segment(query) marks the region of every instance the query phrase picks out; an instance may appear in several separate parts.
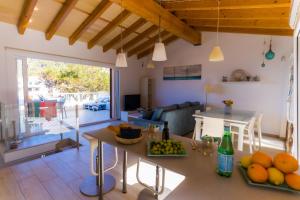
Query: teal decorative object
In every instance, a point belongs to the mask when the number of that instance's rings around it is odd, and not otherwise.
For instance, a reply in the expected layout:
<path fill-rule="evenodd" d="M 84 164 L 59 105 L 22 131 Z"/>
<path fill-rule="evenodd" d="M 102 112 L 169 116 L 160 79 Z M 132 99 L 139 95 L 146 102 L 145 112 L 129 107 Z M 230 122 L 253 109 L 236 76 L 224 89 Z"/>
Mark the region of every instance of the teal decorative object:
<path fill-rule="evenodd" d="M 275 54 L 272 50 L 272 40 L 270 40 L 270 47 L 268 52 L 266 52 L 265 57 L 267 60 L 272 60 L 275 56 Z"/>

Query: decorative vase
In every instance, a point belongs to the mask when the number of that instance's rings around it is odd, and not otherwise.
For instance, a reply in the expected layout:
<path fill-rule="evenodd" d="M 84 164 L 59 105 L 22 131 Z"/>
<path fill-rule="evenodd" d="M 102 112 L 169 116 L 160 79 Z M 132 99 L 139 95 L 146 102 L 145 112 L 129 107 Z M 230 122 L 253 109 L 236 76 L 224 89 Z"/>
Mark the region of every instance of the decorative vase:
<path fill-rule="evenodd" d="M 224 113 L 227 115 L 230 115 L 232 112 L 232 106 L 228 105 L 225 105 L 224 109 Z"/>

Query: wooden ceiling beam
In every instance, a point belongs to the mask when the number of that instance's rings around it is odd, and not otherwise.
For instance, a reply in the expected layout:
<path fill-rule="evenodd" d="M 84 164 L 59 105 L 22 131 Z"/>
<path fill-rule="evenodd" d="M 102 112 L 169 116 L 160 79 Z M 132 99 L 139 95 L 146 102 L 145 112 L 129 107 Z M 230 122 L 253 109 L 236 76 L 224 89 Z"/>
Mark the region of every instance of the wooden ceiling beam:
<path fill-rule="evenodd" d="M 70 45 L 74 44 L 87 29 L 103 14 L 107 8 L 109 8 L 112 3 L 108 0 L 102 0 L 92 12 L 84 21 L 69 38 L 69 43 Z"/>
<path fill-rule="evenodd" d="M 293 30 L 291 29 L 272 29 L 256 28 L 252 28 L 234 27 L 220 27 L 219 30 L 220 32 L 237 33 L 253 34 L 270 35 L 288 36 L 292 36 L 293 34 Z M 212 32 L 216 32 L 216 27 L 195 27 L 196 30 L 203 31 Z"/>
<path fill-rule="evenodd" d="M 266 20 L 273 19 L 288 19 L 289 17 L 289 8 L 276 8 L 272 9 L 259 9 L 237 10 L 221 10 L 220 13 L 220 19 L 262 19 Z M 217 19 L 218 16 L 217 11 L 209 11 L 205 10 L 207 11 L 176 11 L 175 14 L 178 18 L 183 19 Z"/>
<path fill-rule="evenodd" d="M 123 22 L 128 16 L 129 18 L 130 12 L 126 10 L 124 10 L 114 19 L 106 26 L 94 37 L 88 42 L 88 47 L 89 49 L 93 48 L 102 37 L 106 34 L 110 32 L 117 26 Z"/>
<path fill-rule="evenodd" d="M 221 19 L 220 22 L 220 27 L 241 27 L 248 28 L 263 28 L 267 29 L 269 28 L 286 29 L 290 29 L 288 22 L 288 20 L 266 20 L 268 21 L 262 20 L 233 20 Z M 217 20 L 213 20 L 215 19 L 211 20 L 187 20 L 187 23 L 192 26 L 197 26 L 204 27 L 202 26 L 216 27 L 217 23 Z"/>
<path fill-rule="evenodd" d="M 156 25 L 159 25 L 159 15 L 161 18 L 161 28 L 179 37 L 196 45 L 201 44 L 201 34 L 190 27 L 178 18 L 162 7 L 156 1 L 152 0 L 140 1 L 141 0 L 109 0 L 120 5 L 122 1 L 122 7 L 139 16 Z"/>
<path fill-rule="evenodd" d="M 137 54 L 137 58 L 139 59 L 144 57 L 148 55 L 153 52 L 154 48 L 154 45 L 149 48 Z M 178 39 L 179 38 L 173 35 L 172 35 L 163 40 L 163 42 L 166 46 L 167 45 L 172 42 Z"/>
<path fill-rule="evenodd" d="M 147 37 L 155 31 L 159 29 L 157 27 L 156 25 L 152 25 L 152 26 L 141 33 L 136 37 L 132 39 L 123 45 L 123 50 L 126 52 L 127 51 L 134 46 L 139 42 L 146 37 Z M 121 50 L 121 48 L 118 48 L 117 52 L 120 52 Z"/>
<path fill-rule="evenodd" d="M 36 6 L 38 0 L 25 0 L 23 6 L 22 11 L 17 24 L 17 27 L 19 34 L 24 34 L 24 33 L 30 22 L 30 19 L 34 11 L 35 6 Z"/>
<path fill-rule="evenodd" d="M 230 10 L 253 9 L 257 9 L 262 8 L 266 9 L 273 8 L 290 8 L 290 0 L 222 0 L 221 2 L 220 9 L 223 10 L 223 9 Z M 208 0 L 203 0 L 199 1 L 178 1 L 177 2 L 173 1 L 165 1 L 161 4 L 163 5 L 165 9 L 172 11 L 187 10 L 185 11 L 197 10 L 201 11 L 210 10 L 217 10 L 217 3 L 216 1 Z"/>
<path fill-rule="evenodd" d="M 62 7 L 57 14 L 45 33 L 47 41 L 48 40 L 50 40 L 64 21 L 75 6 L 78 1 L 79 0 L 66 0 Z"/>
<path fill-rule="evenodd" d="M 141 44 L 134 48 L 128 52 L 127 56 L 130 57 L 140 51 L 148 47 L 150 46 L 148 45 L 154 45 L 154 44 L 158 39 L 158 34 L 153 37 L 147 40 Z M 162 39 L 166 36 L 170 34 L 166 31 L 162 31 L 160 35 Z"/>
<path fill-rule="evenodd" d="M 103 52 L 105 52 L 112 48 L 114 45 L 120 41 L 121 41 L 122 37 L 124 39 L 127 37 L 136 30 L 140 27 L 146 23 L 146 22 L 147 21 L 142 18 L 139 19 L 124 31 L 123 30 L 122 36 L 121 38 L 121 34 L 112 39 L 112 40 L 103 46 Z"/>

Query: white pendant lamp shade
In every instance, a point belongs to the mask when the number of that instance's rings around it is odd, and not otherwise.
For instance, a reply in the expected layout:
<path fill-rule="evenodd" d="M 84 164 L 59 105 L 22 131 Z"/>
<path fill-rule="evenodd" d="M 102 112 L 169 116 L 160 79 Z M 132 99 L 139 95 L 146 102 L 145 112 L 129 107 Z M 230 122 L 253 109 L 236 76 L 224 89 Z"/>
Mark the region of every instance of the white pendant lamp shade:
<path fill-rule="evenodd" d="M 224 56 L 220 46 L 218 45 L 219 43 L 219 30 L 220 16 L 219 18 L 220 12 L 220 1 L 222 0 L 217 0 L 218 7 L 217 12 L 218 10 L 217 26 L 217 45 L 215 46 L 214 47 L 211 52 L 209 56 L 209 61 L 214 62 L 219 62 L 224 60 Z"/>
<path fill-rule="evenodd" d="M 128 67 L 126 58 L 126 54 L 122 51 L 121 52 L 117 54 L 116 65 L 115 63 L 116 67 Z"/>
<path fill-rule="evenodd" d="M 222 51 L 220 47 L 221 46 L 215 46 L 211 52 L 209 56 L 209 61 L 213 62 L 217 62 L 222 61 L 224 60 L 224 56 Z"/>
<path fill-rule="evenodd" d="M 165 48 L 164 43 L 163 44 L 160 40 L 159 42 L 155 43 L 155 45 L 152 58 L 153 61 L 166 61 L 167 59 L 166 52 Z"/>
<path fill-rule="evenodd" d="M 126 54 L 123 50 L 123 28 L 121 28 L 121 51 L 117 54 L 116 63 L 115 62 L 116 67 L 128 67 L 126 58 Z M 121 9 L 122 7 L 122 0 L 121 1 Z M 122 13 L 124 12 L 121 12 L 121 16 L 122 18 Z"/>

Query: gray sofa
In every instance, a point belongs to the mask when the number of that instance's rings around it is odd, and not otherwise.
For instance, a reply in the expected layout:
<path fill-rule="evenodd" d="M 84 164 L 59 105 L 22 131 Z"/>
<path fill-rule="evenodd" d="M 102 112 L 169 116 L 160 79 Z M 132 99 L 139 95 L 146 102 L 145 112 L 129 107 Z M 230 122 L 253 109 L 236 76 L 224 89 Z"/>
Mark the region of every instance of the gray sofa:
<path fill-rule="evenodd" d="M 185 102 L 185 103 L 155 108 L 153 111 L 145 111 L 142 118 L 137 118 L 129 119 L 130 121 L 139 126 L 146 127 L 150 126 L 148 124 L 153 124 L 159 126 L 162 131 L 164 121 L 168 121 L 168 126 L 171 134 L 181 135 L 185 135 L 193 131 L 195 124 L 195 120 L 192 115 L 194 114 L 196 110 L 201 110 L 202 112 L 205 107 L 198 102 Z"/>

